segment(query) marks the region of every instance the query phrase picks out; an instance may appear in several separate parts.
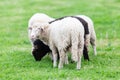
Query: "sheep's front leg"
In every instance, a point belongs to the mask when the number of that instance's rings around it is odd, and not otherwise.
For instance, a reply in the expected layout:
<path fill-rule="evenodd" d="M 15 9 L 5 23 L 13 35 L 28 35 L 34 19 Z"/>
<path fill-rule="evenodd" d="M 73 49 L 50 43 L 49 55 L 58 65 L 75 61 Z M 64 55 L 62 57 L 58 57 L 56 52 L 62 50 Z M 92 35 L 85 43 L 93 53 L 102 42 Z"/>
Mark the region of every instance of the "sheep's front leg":
<path fill-rule="evenodd" d="M 53 57 L 53 67 L 57 67 L 57 54 L 56 50 L 54 50 L 52 51 Z"/>
<path fill-rule="evenodd" d="M 49 54 L 50 59 L 53 61 L 53 56 L 51 52 Z"/>
<path fill-rule="evenodd" d="M 69 64 L 67 52 L 65 55 L 65 64 Z"/>
<path fill-rule="evenodd" d="M 59 50 L 59 54 L 60 58 L 58 67 L 59 69 L 63 68 L 63 66 L 65 59 L 65 51 L 63 50 Z"/>
<path fill-rule="evenodd" d="M 53 67 L 57 67 L 57 50 L 53 42 L 51 40 L 50 43 L 50 49 L 52 50 L 53 62 Z"/>

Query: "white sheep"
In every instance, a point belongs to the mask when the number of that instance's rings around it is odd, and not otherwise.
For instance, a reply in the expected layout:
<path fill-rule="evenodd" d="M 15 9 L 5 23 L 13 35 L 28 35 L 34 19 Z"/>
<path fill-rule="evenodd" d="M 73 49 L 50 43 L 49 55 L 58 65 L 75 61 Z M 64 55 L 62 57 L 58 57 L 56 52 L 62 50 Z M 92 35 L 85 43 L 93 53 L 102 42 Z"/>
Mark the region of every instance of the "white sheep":
<path fill-rule="evenodd" d="M 29 19 L 29 21 L 28 21 L 28 36 L 32 45 L 32 51 L 31 52 L 33 52 L 34 49 L 34 44 L 33 44 L 35 40 L 32 38 L 32 36 L 31 36 L 31 32 L 34 27 L 33 26 L 34 23 L 39 22 L 40 23 L 48 22 L 53 20 L 55 20 L 47 15 L 43 13 L 36 13 Z M 42 44 L 41 44 L 44 48 L 46 45 L 43 44 L 41 41 Z M 47 54 L 44 52 L 39 53 L 38 56 L 39 54 Z M 45 50 L 42 50 L 45 51 Z M 43 49 L 43 48 L 42 48 Z M 45 48 L 46 49 L 46 48 Z M 46 50 L 47 51 L 47 50 Z"/>
<path fill-rule="evenodd" d="M 58 68 L 62 68 L 64 63 L 65 59 L 66 52 L 69 47 L 71 47 L 72 58 L 76 63 L 77 61 L 77 69 L 80 69 L 81 67 L 81 58 L 83 53 L 84 41 L 84 28 L 82 24 L 78 19 L 71 17 L 65 17 L 67 18 L 60 19 L 62 20 L 57 20 L 49 24 L 50 23 L 41 23 L 37 22 L 33 24 L 33 28 L 34 27 L 31 33 L 31 36 L 35 39 L 39 39 L 49 46 L 52 51 L 53 57 L 53 66 L 56 67 L 57 65 L 57 51 L 58 51 L 60 58 L 60 59 L 59 63 Z"/>
<path fill-rule="evenodd" d="M 76 15 L 76 16 L 81 18 L 85 20 L 88 24 L 89 32 L 90 36 L 86 35 L 87 38 L 86 39 L 87 42 L 84 43 L 87 45 L 88 48 L 90 42 L 92 46 L 94 51 L 94 55 L 97 55 L 96 48 L 96 33 L 95 33 L 93 21 L 87 16 L 83 15 Z"/>

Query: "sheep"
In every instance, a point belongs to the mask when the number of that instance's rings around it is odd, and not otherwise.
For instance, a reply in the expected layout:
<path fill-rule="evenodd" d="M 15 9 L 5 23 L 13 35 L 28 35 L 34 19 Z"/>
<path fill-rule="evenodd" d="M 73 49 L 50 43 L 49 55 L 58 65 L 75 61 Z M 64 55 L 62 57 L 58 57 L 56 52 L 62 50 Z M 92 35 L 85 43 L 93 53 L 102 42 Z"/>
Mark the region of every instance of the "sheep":
<path fill-rule="evenodd" d="M 84 27 L 85 34 L 84 35 L 84 42 L 85 40 L 83 52 L 84 59 L 88 60 L 89 62 L 88 50 L 88 46 L 87 42 L 89 42 L 90 38 L 88 26 L 88 23 L 83 19 L 79 17 L 74 16 L 70 16 L 76 18 L 77 19 L 81 22 Z"/>
<path fill-rule="evenodd" d="M 87 39 L 86 41 L 88 42 L 85 42 L 85 43 L 87 47 L 87 50 L 90 42 L 93 48 L 94 54 L 95 55 L 97 55 L 96 46 L 96 33 L 95 33 L 93 21 L 87 16 L 83 15 L 76 15 L 76 17 L 79 17 L 85 20 L 88 24 L 88 28 L 90 36 L 86 35 Z"/>
<path fill-rule="evenodd" d="M 31 33 L 31 37 L 34 39 L 40 39 L 45 44 L 49 46 L 52 51 L 53 57 L 53 66 L 56 67 L 57 65 L 57 51 L 58 51 L 60 58 L 58 67 L 59 69 L 63 68 L 63 66 L 65 59 L 66 52 L 69 47 L 71 47 L 72 59 L 73 61 L 77 62 L 77 69 L 80 69 L 81 67 L 81 58 L 83 53 L 84 43 L 84 28 L 82 24 L 82 23 L 79 22 L 79 20 L 73 17 L 67 17 L 62 19 L 51 23 L 42 23 L 42 24 L 38 22 L 37 22 L 33 24 L 34 28 Z"/>
<path fill-rule="evenodd" d="M 29 19 L 28 24 L 28 36 L 32 45 L 32 52 L 31 50 L 33 57 L 34 55 L 34 57 L 36 61 L 40 61 L 42 58 L 43 57 L 49 52 L 51 52 L 51 51 L 47 45 L 43 44 L 43 42 L 39 40 L 35 40 L 32 38 L 31 38 L 30 34 L 31 36 L 32 27 L 33 29 L 33 24 L 36 22 L 43 23 L 44 22 L 48 22 L 54 20 L 54 19 L 50 17 L 45 14 L 41 13 L 37 13 L 35 14 Z M 36 50 L 35 46 L 39 46 L 38 47 Z"/>
<path fill-rule="evenodd" d="M 83 26 L 85 22 L 87 22 L 87 25 L 88 25 L 88 30 L 89 30 L 89 33 L 90 35 L 87 35 L 87 34 L 85 35 L 85 44 L 87 48 L 87 50 L 90 50 L 88 48 L 89 47 L 89 43 L 91 43 L 92 46 L 93 47 L 94 55 L 97 55 L 97 52 L 96 52 L 96 34 L 94 29 L 94 24 L 93 24 L 93 21 L 88 16 L 85 16 L 85 15 L 75 15 L 75 16 L 71 16 L 71 17 L 75 17 L 75 18 L 81 18 L 83 22 L 82 23 L 83 23 Z M 51 21 L 51 22 L 54 22 L 55 20 Z M 62 19 L 61 17 L 60 19 Z M 84 22 L 84 21 L 86 21 Z M 84 27 L 86 26 L 86 25 Z M 85 56 L 85 55 L 84 55 Z M 85 58 L 85 57 L 84 58 Z"/>
<path fill-rule="evenodd" d="M 89 32 L 88 36 L 86 33 L 85 38 L 85 46 L 88 47 L 83 49 L 90 50 L 89 49 L 89 47 L 88 49 L 90 42 L 93 48 L 94 54 L 95 55 L 97 55 L 96 46 L 96 33 L 95 33 L 93 21 L 87 16 L 83 15 L 76 15 L 74 16 L 70 16 L 72 17 L 79 18 L 77 19 L 81 18 L 82 20 L 82 25 L 83 23 L 84 27 L 87 25 L 84 25 L 86 21 L 87 23 Z M 86 57 L 85 58 L 86 54 L 84 54 L 84 58 L 88 59 L 89 61 L 88 57 Z M 52 22 L 56 21 L 54 20 L 52 21 L 50 22 Z M 84 53 L 86 53 L 85 50 L 84 51 Z M 62 19 L 61 17 L 60 19 Z M 80 21 L 81 21 L 81 20 L 80 19 Z"/>

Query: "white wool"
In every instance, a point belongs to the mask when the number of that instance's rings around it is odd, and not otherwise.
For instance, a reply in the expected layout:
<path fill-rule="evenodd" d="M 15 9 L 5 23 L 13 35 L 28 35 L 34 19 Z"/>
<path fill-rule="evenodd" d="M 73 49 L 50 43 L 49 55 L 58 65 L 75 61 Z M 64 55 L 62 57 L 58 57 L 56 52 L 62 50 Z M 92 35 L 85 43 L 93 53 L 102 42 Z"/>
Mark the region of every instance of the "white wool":
<path fill-rule="evenodd" d="M 33 15 L 30 19 L 28 23 L 29 28 L 33 23 L 38 22 L 43 23 L 44 22 L 48 22 L 54 20 L 54 19 L 45 14 L 41 13 L 37 13 Z"/>

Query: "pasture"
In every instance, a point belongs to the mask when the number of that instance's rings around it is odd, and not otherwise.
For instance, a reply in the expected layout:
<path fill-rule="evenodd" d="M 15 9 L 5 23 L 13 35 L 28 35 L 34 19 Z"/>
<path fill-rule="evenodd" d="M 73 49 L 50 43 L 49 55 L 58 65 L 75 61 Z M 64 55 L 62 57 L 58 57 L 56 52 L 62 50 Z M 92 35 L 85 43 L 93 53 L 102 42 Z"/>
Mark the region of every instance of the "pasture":
<path fill-rule="evenodd" d="M 0 80 L 120 80 L 120 0 L 0 0 Z M 76 70 L 75 66 L 77 65 L 75 63 L 71 63 L 67 65 L 65 65 L 63 69 L 59 70 L 58 68 L 53 68 L 52 63 L 49 57 L 50 56 L 45 56 L 40 62 L 36 62 L 31 54 L 31 46 L 30 42 L 28 38 L 27 26 L 29 18 L 35 13 L 37 13 L 38 12 L 44 13 L 52 17 L 57 18 L 64 16 L 71 15 L 83 14 L 89 16 L 94 22 L 95 29 L 97 37 L 97 51 L 98 55 L 96 56 L 93 55 L 93 51 L 91 47 L 90 48 L 90 61 L 85 61 L 82 57 L 82 66 L 81 70 Z"/>

